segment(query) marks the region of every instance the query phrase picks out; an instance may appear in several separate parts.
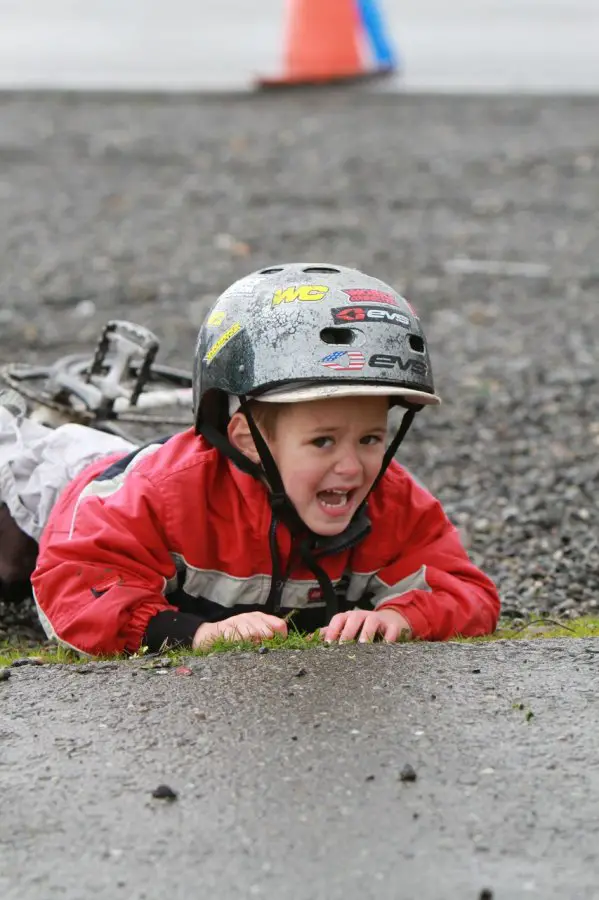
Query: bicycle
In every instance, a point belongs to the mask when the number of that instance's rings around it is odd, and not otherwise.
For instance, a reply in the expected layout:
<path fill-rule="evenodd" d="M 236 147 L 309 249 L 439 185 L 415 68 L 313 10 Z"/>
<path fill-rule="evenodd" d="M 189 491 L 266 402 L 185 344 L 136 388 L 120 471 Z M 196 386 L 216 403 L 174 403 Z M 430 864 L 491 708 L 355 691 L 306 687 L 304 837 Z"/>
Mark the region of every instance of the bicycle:
<path fill-rule="evenodd" d="M 192 425 L 192 376 L 190 371 L 155 363 L 160 344 L 156 335 L 147 328 L 125 320 L 110 320 L 105 326 L 92 354 L 74 354 L 63 356 L 50 365 L 43 366 L 20 363 L 11 363 L 0 366 L 0 380 L 19 395 L 25 403 L 28 418 L 53 428 L 69 422 L 83 424 L 135 442 L 136 438 L 121 425 L 149 426 L 155 429 L 165 426 L 181 429 Z M 187 414 L 174 415 L 171 408 L 185 409 Z"/>

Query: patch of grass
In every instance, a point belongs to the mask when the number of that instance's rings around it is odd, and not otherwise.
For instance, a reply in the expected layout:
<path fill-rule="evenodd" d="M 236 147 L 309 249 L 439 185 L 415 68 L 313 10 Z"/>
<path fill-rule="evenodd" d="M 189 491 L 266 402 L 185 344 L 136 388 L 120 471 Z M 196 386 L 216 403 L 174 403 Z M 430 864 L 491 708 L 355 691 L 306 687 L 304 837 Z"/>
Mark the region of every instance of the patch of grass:
<path fill-rule="evenodd" d="M 47 663 L 76 664 L 81 664 L 85 662 L 85 659 L 74 652 L 58 646 L 52 647 L 45 645 L 36 648 L 29 645 L 25 646 L 5 644 L 0 647 L 0 667 L 9 665 L 18 659 L 29 658 L 33 657 Z"/>
<path fill-rule="evenodd" d="M 565 621 L 549 618 L 531 618 L 525 622 L 517 625 L 509 620 L 502 620 L 494 634 L 476 638 L 456 637 L 453 642 L 481 643 L 502 640 L 533 640 L 553 638 L 578 638 L 599 637 L 599 618 L 587 617 Z M 191 658 L 231 652 L 247 652 L 297 650 L 311 649 L 322 645 L 317 635 L 303 634 L 293 628 L 285 639 L 279 635 L 258 643 L 247 640 L 235 640 L 219 639 L 207 650 L 168 650 L 158 654 L 147 654 L 145 647 L 132 658 L 148 657 L 148 661 L 167 657 L 171 666 Z M 11 665 L 14 660 L 26 657 L 36 657 L 48 664 L 82 664 L 89 662 L 89 658 L 81 657 L 74 652 L 60 647 L 49 647 L 45 645 L 36 648 L 4 644 L 0 649 L 0 667 Z M 95 660 L 125 660 L 125 656 L 111 657 L 96 657 Z"/>
<path fill-rule="evenodd" d="M 522 623 L 515 625 L 511 620 L 500 620 L 497 630 L 491 635 L 475 638 L 456 638 L 455 641 L 472 643 L 502 640 L 531 640 L 555 638 L 578 638 L 599 637 L 599 618 L 593 617 L 583 617 L 576 619 L 564 621 L 552 618 L 546 618 L 530 617 Z"/>
<path fill-rule="evenodd" d="M 303 634 L 293 629 L 286 638 L 276 635 L 271 639 L 257 643 L 249 640 L 230 640 L 220 637 L 207 649 L 192 650 L 188 648 L 179 650 L 166 650 L 156 654 L 148 654 L 147 648 L 143 648 L 131 658 L 125 655 L 110 657 L 93 657 L 94 661 L 103 661 L 148 658 L 148 662 L 161 658 L 168 659 L 171 666 L 187 659 L 234 651 L 241 652 L 259 652 L 261 648 L 272 650 L 303 650 L 322 645 L 317 635 Z M 8 666 L 16 660 L 28 657 L 38 658 L 46 664 L 84 664 L 90 661 L 89 657 L 83 657 L 68 649 L 44 646 L 39 648 L 5 645 L 0 647 L 0 667 Z"/>

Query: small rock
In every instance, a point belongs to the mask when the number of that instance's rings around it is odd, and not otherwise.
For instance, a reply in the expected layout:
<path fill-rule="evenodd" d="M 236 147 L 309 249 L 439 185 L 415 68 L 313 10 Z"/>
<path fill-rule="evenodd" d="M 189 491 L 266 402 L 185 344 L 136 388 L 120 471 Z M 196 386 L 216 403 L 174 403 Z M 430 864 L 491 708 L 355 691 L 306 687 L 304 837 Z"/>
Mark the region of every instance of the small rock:
<path fill-rule="evenodd" d="M 479 900 L 493 900 L 494 894 L 493 896 L 493 892 L 489 889 L 486 888 L 482 890 L 481 891 L 479 895 Z"/>
<path fill-rule="evenodd" d="M 417 774 L 414 768 L 409 764 L 405 764 L 400 773 L 400 781 L 405 782 L 415 782 L 417 779 Z"/>
<path fill-rule="evenodd" d="M 162 784 L 155 788 L 152 792 L 152 797 L 158 799 L 162 799 L 172 801 L 176 800 L 178 798 L 178 794 L 171 788 L 167 784 Z"/>
<path fill-rule="evenodd" d="M 178 666 L 174 671 L 174 675 L 185 676 L 190 676 L 194 674 L 191 668 L 184 666 Z"/>
<path fill-rule="evenodd" d="M 371 774 L 369 775 L 367 775 L 365 779 L 366 782 L 371 782 L 375 780 L 375 775 Z"/>
<path fill-rule="evenodd" d="M 269 648 L 265 646 L 261 646 L 258 650 L 258 653 L 261 655 L 267 654 L 269 652 Z"/>
<path fill-rule="evenodd" d="M 297 672 L 295 673 L 295 677 L 303 677 L 307 675 L 308 674 L 307 669 L 303 668 L 302 668 Z"/>
<path fill-rule="evenodd" d="M 9 668 L 5 667 L 4 668 L 0 668 L 0 682 L 4 681 L 8 681 L 11 676 L 11 672 Z"/>

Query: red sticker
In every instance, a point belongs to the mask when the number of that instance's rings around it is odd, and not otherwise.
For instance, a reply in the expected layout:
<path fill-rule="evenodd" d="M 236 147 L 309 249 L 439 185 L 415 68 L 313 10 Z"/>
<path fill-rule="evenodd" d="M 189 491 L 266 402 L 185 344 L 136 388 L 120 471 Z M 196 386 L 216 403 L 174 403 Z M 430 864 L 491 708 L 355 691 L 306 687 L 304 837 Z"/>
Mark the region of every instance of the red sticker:
<path fill-rule="evenodd" d="M 344 289 L 343 292 L 347 294 L 351 302 L 368 303 L 377 302 L 395 306 L 398 305 L 396 298 L 392 295 L 384 292 L 373 289 Z"/>

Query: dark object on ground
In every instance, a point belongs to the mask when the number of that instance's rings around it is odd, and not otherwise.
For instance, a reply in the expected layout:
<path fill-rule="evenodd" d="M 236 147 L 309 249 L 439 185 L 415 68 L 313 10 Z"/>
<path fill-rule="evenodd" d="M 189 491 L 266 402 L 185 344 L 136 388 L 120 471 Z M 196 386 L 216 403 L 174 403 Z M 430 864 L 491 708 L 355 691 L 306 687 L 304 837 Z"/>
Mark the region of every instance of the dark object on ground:
<path fill-rule="evenodd" d="M 152 793 L 152 797 L 158 799 L 162 799 L 172 801 L 176 800 L 178 798 L 178 794 L 172 789 L 168 785 L 162 784 L 157 787 Z"/>
<path fill-rule="evenodd" d="M 400 780 L 403 782 L 415 782 L 417 779 L 417 774 L 414 768 L 409 764 L 405 764 L 400 773 Z"/>
<path fill-rule="evenodd" d="M 5 504 L 0 503 L 0 600 L 9 603 L 15 603 L 20 602 L 31 595 L 31 589 L 29 579 L 35 567 L 38 549 L 37 543 L 17 526 Z"/>

